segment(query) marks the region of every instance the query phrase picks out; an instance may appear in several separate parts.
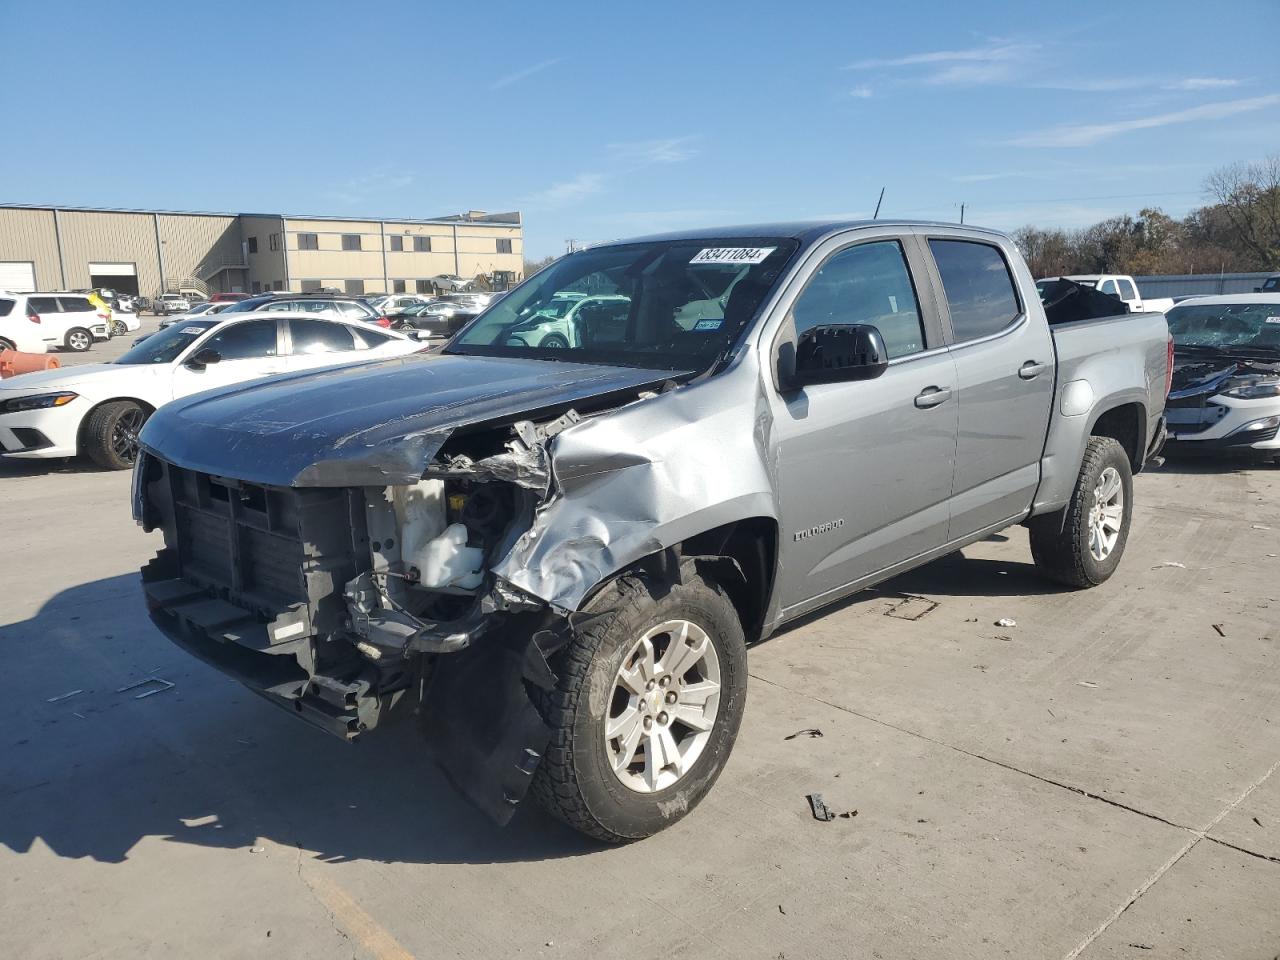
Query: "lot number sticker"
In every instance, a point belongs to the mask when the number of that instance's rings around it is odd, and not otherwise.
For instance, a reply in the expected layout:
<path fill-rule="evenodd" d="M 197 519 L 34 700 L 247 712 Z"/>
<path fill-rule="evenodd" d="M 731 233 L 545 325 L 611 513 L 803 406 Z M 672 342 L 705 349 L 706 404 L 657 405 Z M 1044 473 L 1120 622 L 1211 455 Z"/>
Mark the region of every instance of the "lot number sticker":
<path fill-rule="evenodd" d="M 1280 316 L 1269 316 L 1264 319 L 1267 324 L 1280 324 Z"/>
<path fill-rule="evenodd" d="M 714 263 L 755 265 L 762 262 L 777 248 L 703 248 L 691 259 L 690 264 L 707 264 Z"/>

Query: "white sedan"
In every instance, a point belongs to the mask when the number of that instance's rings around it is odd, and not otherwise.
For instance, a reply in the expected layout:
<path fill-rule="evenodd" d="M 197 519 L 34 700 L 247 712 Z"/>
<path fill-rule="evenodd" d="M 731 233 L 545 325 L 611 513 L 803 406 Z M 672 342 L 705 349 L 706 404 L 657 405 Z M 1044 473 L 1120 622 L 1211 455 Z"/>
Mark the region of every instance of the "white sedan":
<path fill-rule="evenodd" d="M 23 374 L 0 382 L 0 456 L 24 459 L 72 457 L 82 453 L 105 469 L 126 469 L 136 460 L 138 432 L 149 415 L 166 402 L 195 393 L 258 378 L 321 367 L 400 356 L 424 350 L 423 345 L 408 337 L 370 325 L 310 314 L 238 313 L 226 316 L 191 319 L 140 339 L 131 350 L 111 363 L 77 366 Z"/>

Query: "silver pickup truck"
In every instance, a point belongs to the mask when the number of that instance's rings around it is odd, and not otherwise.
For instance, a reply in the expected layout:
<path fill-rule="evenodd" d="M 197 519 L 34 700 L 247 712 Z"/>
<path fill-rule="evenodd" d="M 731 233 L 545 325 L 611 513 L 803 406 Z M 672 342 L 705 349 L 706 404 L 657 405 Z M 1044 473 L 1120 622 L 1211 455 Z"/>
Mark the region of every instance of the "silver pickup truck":
<path fill-rule="evenodd" d="M 1050 325 L 1023 260 L 1007 236 L 973 227 L 884 221 L 769 225 L 676 234 L 594 247 L 563 257 L 476 318 L 439 352 L 273 379 L 182 399 L 159 410 L 143 429 L 133 491 L 135 516 L 146 530 L 163 529 L 164 546 L 142 575 L 153 622 L 173 641 L 303 719 L 348 740 L 412 716 L 452 781 L 500 823 L 530 790 L 552 812 L 585 833 L 615 843 L 648 836 L 687 814 L 709 790 L 728 758 L 746 704 L 748 647 L 795 618 L 1015 524 L 1029 526 L 1033 561 L 1046 576 L 1078 588 L 1102 584 L 1117 568 L 1130 530 L 1134 475 L 1161 444 L 1170 362 L 1165 317 L 1147 313 Z M 565 325 L 546 321 L 564 301 L 584 301 Z"/>

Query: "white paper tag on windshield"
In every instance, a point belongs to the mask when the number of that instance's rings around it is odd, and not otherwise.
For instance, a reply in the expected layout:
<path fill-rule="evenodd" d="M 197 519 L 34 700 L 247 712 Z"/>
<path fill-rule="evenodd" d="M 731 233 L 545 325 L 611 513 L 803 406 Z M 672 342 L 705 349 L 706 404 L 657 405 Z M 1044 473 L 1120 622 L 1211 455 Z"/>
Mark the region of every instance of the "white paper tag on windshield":
<path fill-rule="evenodd" d="M 1280 316 L 1269 316 L 1265 318 L 1265 322 L 1269 324 L 1280 324 Z"/>
<path fill-rule="evenodd" d="M 754 265 L 762 262 L 777 248 L 703 248 L 691 259 L 690 264 L 717 263 Z"/>
<path fill-rule="evenodd" d="M 183 334 L 196 334 L 203 333 L 206 328 L 202 327 L 192 327 L 184 327 L 180 332 Z"/>

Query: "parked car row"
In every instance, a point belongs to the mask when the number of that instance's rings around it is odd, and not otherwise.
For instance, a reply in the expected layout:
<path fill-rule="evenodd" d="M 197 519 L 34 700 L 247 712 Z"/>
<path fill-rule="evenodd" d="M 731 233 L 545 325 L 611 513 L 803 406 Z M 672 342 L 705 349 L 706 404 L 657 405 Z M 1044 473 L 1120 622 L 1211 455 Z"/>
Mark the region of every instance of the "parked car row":
<path fill-rule="evenodd" d="M 69 367 L 14 377 L 0 383 L 0 453 L 9 458 L 38 459 L 84 455 L 107 470 L 129 468 L 136 456 L 138 431 L 154 410 L 180 396 L 259 378 L 363 360 L 401 356 L 424 349 L 416 340 L 357 320 L 300 312 L 283 315 L 251 311 L 191 317 L 138 340 L 132 349 L 110 363 Z"/>
<path fill-rule="evenodd" d="M 75 352 L 84 352 L 91 348 L 95 340 L 106 340 L 111 336 L 110 315 L 106 308 L 95 305 L 85 293 L 8 293 L 0 290 L 0 349 L 15 349 L 23 352 L 42 353 L 52 349 L 64 349 Z"/>

